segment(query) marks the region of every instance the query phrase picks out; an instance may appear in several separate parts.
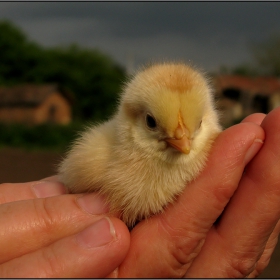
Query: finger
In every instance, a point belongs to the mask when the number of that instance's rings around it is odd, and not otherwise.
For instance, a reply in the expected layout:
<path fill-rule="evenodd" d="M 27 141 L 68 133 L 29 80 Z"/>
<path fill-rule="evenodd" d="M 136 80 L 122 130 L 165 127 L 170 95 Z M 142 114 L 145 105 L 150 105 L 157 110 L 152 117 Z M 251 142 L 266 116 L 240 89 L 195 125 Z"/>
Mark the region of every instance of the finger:
<path fill-rule="evenodd" d="M 59 180 L 59 179 L 58 175 L 55 175 L 47 177 L 41 180 L 45 181 L 54 182 L 58 182 Z"/>
<path fill-rule="evenodd" d="M 1 231 L 0 244 L 1 251 L 0 258 L 0 264 L 6 261 L 23 255 L 48 245 L 63 237 L 73 234 L 83 229 L 90 224 L 96 221 L 109 211 L 108 205 L 106 205 L 103 198 L 95 193 L 84 195 L 72 195 L 54 196 L 49 198 L 28 200 L 19 201 L 0 205 L 0 233 Z"/>
<path fill-rule="evenodd" d="M 242 124 L 244 122 L 251 122 L 255 123 L 259 125 L 261 125 L 262 122 L 266 115 L 262 113 L 255 113 L 253 114 L 252 114 L 248 116 L 242 120 Z"/>
<path fill-rule="evenodd" d="M 214 145 L 206 167 L 198 178 L 187 186 L 183 193 L 173 205 L 170 205 L 162 215 L 154 216 L 149 220 L 138 224 L 131 234 L 131 246 L 127 257 L 120 267 L 119 272 L 119 277 L 179 277 L 183 276 L 196 255 L 200 250 L 206 235 L 212 225 L 221 213 L 236 189 L 245 165 L 245 161 L 249 160 L 260 147 L 261 143 L 255 143 L 255 139 L 264 139 L 264 134 L 262 128 L 256 124 L 248 123 L 244 123 L 232 127 L 221 133 L 217 139 Z M 149 239 L 145 239 L 144 236 L 149 236 Z M 248 151 L 250 155 L 246 158 Z M 253 150 L 249 150 L 250 146 Z"/>
<path fill-rule="evenodd" d="M 4 183 L 0 185 L 0 204 L 16 201 L 32 199 L 36 198 L 49 197 L 64 194 L 68 192 L 66 188 L 62 183 L 54 181 L 49 181 L 47 177 L 45 180 L 31 182 L 23 183 Z"/>
<path fill-rule="evenodd" d="M 252 272 L 264 249 L 268 239 L 280 217 L 280 175 L 279 170 L 280 148 L 279 144 L 280 140 L 280 108 L 269 113 L 262 123 L 266 136 L 265 142 L 262 148 L 252 161 L 247 165 L 245 173 L 240 182 L 239 187 L 223 214 L 216 228 L 213 228 L 205 243 L 202 251 L 193 264 L 188 276 L 193 278 L 196 269 L 200 268 L 201 274 L 195 274 L 195 277 L 205 277 L 209 267 L 212 266 L 213 277 L 244 277 Z M 207 259 L 207 268 L 205 265 Z M 214 264 L 219 263 L 219 266 Z"/>
<path fill-rule="evenodd" d="M 123 222 L 115 218 L 104 218 L 95 222 L 78 234 L 72 235 L 57 241 L 48 246 L 36 251 L 5 263 L 0 266 L 0 276 L 6 278 L 37 278 L 41 277 L 48 278 L 56 278 L 60 277 L 73 278 L 83 278 L 87 277 L 96 278 L 106 277 L 112 271 L 122 262 L 129 248 L 129 233 L 127 228 Z"/>

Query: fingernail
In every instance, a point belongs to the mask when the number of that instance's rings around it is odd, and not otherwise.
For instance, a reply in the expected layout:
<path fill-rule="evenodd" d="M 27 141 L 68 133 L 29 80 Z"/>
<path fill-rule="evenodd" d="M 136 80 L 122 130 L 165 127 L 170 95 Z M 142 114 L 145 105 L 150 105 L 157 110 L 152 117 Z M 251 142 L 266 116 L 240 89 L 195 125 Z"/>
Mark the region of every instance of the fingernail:
<path fill-rule="evenodd" d="M 109 243 L 114 239 L 116 238 L 116 235 L 115 230 L 113 224 L 109 218 L 107 217 L 106 217 L 99 220 L 78 234 L 76 238 L 77 238 L 78 243 L 82 245 L 82 246 L 90 249 L 91 248 L 100 247 L 105 245 Z"/>
<path fill-rule="evenodd" d="M 67 193 L 65 186 L 63 184 L 56 182 L 52 182 L 38 181 L 40 182 L 36 182 L 32 187 L 33 190 L 35 194 L 38 198 L 42 198 L 55 196 L 60 195 Z"/>
<path fill-rule="evenodd" d="M 264 142 L 262 141 L 264 140 L 259 139 L 255 139 L 254 141 L 248 150 L 246 154 L 244 160 L 246 166 L 256 154 L 262 146 Z"/>
<path fill-rule="evenodd" d="M 102 195 L 95 193 L 89 193 L 91 194 L 86 194 L 81 196 L 77 198 L 77 202 L 80 207 L 87 212 L 91 214 L 97 214 L 95 215 L 102 214 L 109 212 L 109 207 L 104 198 Z"/>

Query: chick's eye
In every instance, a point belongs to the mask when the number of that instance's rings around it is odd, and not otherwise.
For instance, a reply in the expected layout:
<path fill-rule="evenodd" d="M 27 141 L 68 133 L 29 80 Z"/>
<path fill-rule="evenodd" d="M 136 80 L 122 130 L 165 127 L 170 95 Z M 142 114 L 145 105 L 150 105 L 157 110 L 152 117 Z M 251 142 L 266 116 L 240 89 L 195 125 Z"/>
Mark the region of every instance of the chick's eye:
<path fill-rule="evenodd" d="M 146 117 L 146 124 L 149 129 L 154 129 L 158 126 L 157 125 L 155 118 L 153 117 L 149 114 L 147 114 Z"/>

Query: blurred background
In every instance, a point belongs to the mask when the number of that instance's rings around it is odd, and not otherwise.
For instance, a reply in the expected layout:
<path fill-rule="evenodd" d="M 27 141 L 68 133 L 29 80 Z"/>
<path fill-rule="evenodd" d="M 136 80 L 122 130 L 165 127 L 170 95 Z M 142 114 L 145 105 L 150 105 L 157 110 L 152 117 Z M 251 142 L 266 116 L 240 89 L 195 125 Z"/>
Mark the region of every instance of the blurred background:
<path fill-rule="evenodd" d="M 125 82 L 142 66 L 153 62 L 170 61 L 179 61 L 193 65 L 207 73 L 214 91 L 217 106 L 221 112 L 221 121 L 224 129 L 241 121 L 246 115 L 256 112 L 267 113 L 280 105 L 280 2 L 30 2 L 0 2 L 0 182 L 21 182 L 35 180 L 54 174 L 58 163 L 72 141 L 85 126 L 108 119 L 115 110 L 118 96 Z M 261 276 L 265 278 L 280 278 L 280 246 L 278 246 L 268 268 Z"/>

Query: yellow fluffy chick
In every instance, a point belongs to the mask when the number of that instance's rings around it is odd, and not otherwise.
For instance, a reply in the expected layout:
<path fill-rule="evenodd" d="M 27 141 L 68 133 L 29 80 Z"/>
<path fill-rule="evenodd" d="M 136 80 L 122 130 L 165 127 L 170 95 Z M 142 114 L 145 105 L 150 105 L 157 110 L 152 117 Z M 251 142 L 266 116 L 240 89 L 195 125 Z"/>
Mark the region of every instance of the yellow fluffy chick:
<path fill-rule="evenodd" d="M 108 200 L 112 211 L 120 211 L 123 221 L 129 226 L 133 226 L 136 221 L 146 218 L 153 214 L 161 212 L 168 203 L 173 202 L 176 196 L 181 193 L 188 183 L 195 178 L 204 167 L 212 143 L 220 131 L 217 113 L 214 106 L 212 93 L 206 80 L 202 74 L 190 67 L 183 64 L 156 64 L 141 71 L 127 84 L 121 96 L 117 112 L 110 120 L 102 124 L 94 126 L 85 131 L 76 141 L 68 154 L 59 167 L 59 176 L 72 193 L 89 192 L 97 191 L 105 195 Z"/>

